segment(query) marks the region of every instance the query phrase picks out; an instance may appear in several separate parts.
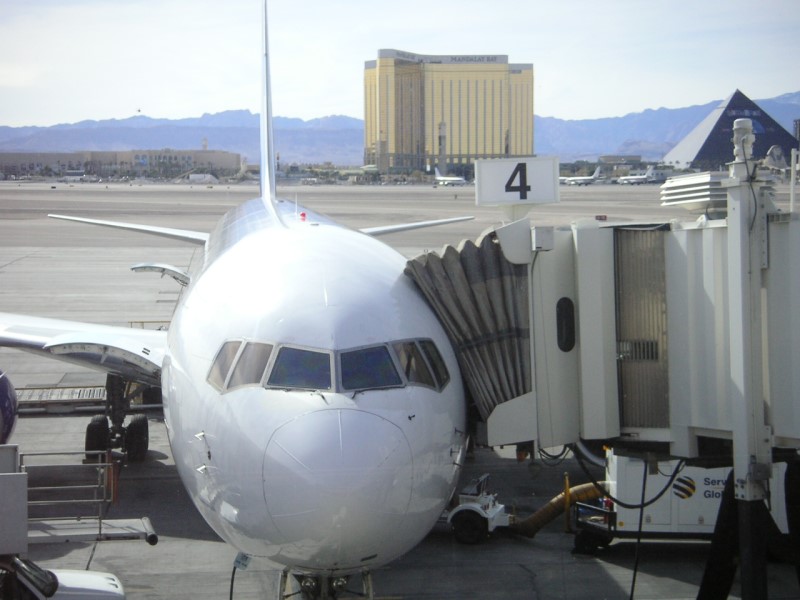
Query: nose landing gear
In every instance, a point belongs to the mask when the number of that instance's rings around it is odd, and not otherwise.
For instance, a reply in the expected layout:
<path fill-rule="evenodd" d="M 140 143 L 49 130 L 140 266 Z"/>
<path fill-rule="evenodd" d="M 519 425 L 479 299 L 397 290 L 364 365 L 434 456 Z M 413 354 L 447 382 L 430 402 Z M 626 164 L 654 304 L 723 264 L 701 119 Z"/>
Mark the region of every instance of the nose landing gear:
<path fill-rule="evenodd" d="M 160 403 L 160 389 L 138 385 L 129 384 L 120 376 L 108 374 L 106 381 L 106 415 L 95 415 L 87 426 L 85 438 L 85 450 L 87 454 L 87 460 L 93 460 L 97 456 L 88 453 L 96 451 L 105 451 L 109 449 L 122 448 L 127 454 L 128 460 L 135 462 L 143 462 L 147 455 L 149 444 L 149 427 L 146 415 L 142 414 L 132 415 L 127 426 L 124 425 L 125 417 L 130 411 L 131 399 L 141 393 L 146 403 L 155 401 Z"/>
<path fill-rule="evenodd" d="M 360 598 L 368 600 L 374 600 L 371 573 L 366 571 L 357 576 L 315 576 L 292 574 L 287 570 L 282 572 L 280 580 L 278 600 L 282 600 L 299 595 L 304 600 L 341 600 L 347 598 Z M 361 578 L 361 591 L 354 590 L 349 587 L 353 578 Z"/>

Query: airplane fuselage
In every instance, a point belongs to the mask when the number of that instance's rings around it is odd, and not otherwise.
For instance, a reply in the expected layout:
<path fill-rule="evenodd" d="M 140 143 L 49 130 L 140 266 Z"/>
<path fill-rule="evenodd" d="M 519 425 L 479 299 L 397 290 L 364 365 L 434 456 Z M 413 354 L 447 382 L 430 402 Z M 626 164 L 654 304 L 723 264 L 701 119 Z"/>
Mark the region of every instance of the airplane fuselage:
<path fill-rule="evenodd" d="M 162 390 L 170 441 L 179 473 L 195 504 L 211 527 L 238 550 L 305 573 L 352 574 L 389 562 L 417 544 L 437 520 L 454 489 L 466 441 L 464 399 L 457 363 L 442 327 L 404 272 L 405 258 L 370 236 L 317 219 L 286 215 L 286 226 L 273 222 L 259 199 L 230 212 L 209 239 L 205 263 L 182 296 L 172 321 L 162 375 Z"/>

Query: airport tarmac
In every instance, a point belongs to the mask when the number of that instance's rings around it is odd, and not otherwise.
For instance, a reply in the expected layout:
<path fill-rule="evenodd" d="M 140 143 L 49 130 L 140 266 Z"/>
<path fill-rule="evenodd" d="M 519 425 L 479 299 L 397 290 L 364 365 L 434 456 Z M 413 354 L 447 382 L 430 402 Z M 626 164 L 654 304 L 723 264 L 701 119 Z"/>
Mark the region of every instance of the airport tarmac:
<path fill-rule="evenodd" d="M 127 267 L 138 262 L 166 262 L 185 268 L 201 257 L 197 249 L 170 240 L 49 219 L 45 215 L 54 213 L 209 231 L 225 210 L 258 194 L 255 186 L 126 185 L 0 182 L 0 311 L 105 323 L 153 327 L 168 321 L 181 288 L 173 280 L 152 274 L 132 273 Z M 565 522 L 559 518 L 530 540 L 499 530 L 484 545 L 461 546 L 445 528 L 437 527 L 412 552 L 373 573 L 376 597 L 386 599 L 612 599 L 629 597 L 635 557 L 635 543 L 616 542 L 593 558 L 571 554 L 573 536 L 565 531 Z M 108 570 L 121 577 L 129 599 L 216 599 L 229 597 L 234 551 L 216 537 L 194 509 L 176 474 L 162 421 L 156 416 L 150 419 L 151 447 L 146 463 L 126 465 L 121 473 L 119 502 L 110 509 L 109 518 L 150 517 L 160 542 L 151 548 L 141 540 L 31 545 L 28 555 L 45 567 Z M 383 239 L 408 257 L 477 235 L 503 220 L 498 209 L 474 206 L 474 187 L 438 188 L 427 186 L 279 186 L 281 196 L 320 211 L 354 228 L 472 214 L 476 220 L 387 236 Z M 534 224 L 564 226 L 577 219 L 604 215 L 609 221 L 646 222 L 693 218 L 681 210 L 660 208 L 658 186 L 597 185 L 579 188 L 562 186 L 559 205 L 535 207 L 530 216 Z M 554 466 L 503 459 L 481 448 L 465 466 L 462 482 L 488 471 L 499 500 L 527 516 L 561 491 L 565 471 L 573 485 L 586 480 L 572 458 Z M 706 542 L 646 542 L 641 546 L 634 598 L 696 598 L 708 549 Z M 102 385 L 105 377 L 92 371 L 0 348 L 0 367 L 17 387 Z M 81 450 L 87 417 L 20 418 L 14 440 L 23 452 Z M 233 598 L 274 598 L 278 575 L 257 563 L 236 574 Z M 769 564 L 769 598 L 800 598 L 797 576 L 792 566 Z M 730 597 L 739 598 L 737 581 Z"/>

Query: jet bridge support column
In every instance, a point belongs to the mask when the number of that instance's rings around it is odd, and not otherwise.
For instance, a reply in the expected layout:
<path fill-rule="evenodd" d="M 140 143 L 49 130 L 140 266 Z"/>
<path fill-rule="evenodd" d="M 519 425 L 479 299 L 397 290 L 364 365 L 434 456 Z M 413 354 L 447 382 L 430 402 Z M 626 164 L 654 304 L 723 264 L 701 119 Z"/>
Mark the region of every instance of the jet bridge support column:
<path fill-rule="evenodd" d="M 753 140 L 752 125 L 749 119 L 737 119 L 734 123 L 735 160 L 730 166 L 731 186 L 728 190 L 728 251 L 730 358 L 730 374 L 731 414 L 734 445 L 734 492 L 737 504 L 741 566 L 742 596 L 743 600 L 754 600 L 767 597 L 765 540 L 760 525 L 760 507 L 766 495 L 766 486 L 771 474 L 771 432 L 765 421 L 765 396 L 762 349 L 763 345 L 762 274 L 768 267 L 767 238 L 767 202 L 760 196 L 758 187 L 753 182 L 756 164 L 751 158 Z"/>

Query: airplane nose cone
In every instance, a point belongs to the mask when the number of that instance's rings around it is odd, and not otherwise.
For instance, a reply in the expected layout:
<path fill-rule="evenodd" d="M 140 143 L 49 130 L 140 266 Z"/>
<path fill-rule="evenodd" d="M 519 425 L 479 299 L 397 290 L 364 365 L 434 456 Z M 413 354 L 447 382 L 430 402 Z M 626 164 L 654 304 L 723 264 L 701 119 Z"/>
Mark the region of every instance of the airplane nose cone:
<path fill-rule="evenodd" d="M 308 550 L 316 547 L 320 553 L 336 553 L 336 561 L 352 564 L 371 559 L 394 531 L 399 532 L 411 499 L 413 471 L 410 446 L 403 431 L 391 422 L 374 414 L 354 409 L 329 409 L 306 414 L 283 425 L 276 430 L 266 448 L 263 469 L 264 494 L 269 514 L 276 528 L 288 543 L 298 544 Z"/>

